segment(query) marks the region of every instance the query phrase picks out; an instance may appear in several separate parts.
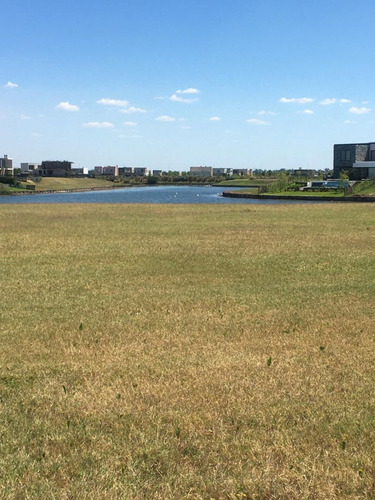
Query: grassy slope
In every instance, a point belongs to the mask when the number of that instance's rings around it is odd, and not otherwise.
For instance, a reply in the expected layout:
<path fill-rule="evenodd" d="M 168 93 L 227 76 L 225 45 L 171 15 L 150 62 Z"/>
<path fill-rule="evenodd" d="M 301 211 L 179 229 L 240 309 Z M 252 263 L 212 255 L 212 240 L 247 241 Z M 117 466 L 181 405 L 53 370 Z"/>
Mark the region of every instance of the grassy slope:
<path fill-rule="evenodd" d="M 223 181 L 216 185 L 225 186 L 250 186 L 248 187 L 269 184 L 276 181 L 274 180 L 276 179 L 243 179 L 239 178 L 241 179 L 235 179 Z"/>
<path fill-rule="evenodd" d="M 103 187 L 108 187 L 113 185 L 113 182 L 105 180 L 93 178 L 50 178 L 44 177 L 40 182 L 36 183 L 36 190 L 56 190 L 75 189 L 80 188 Z"/>
<path fill-rule="evenodd" d="M 0 316 L 0 474 L 2 498 L 234 498 L 372 498 L 374 494 L 374 308 L 374 261 L 375 217 L 371 206 L 323 205 L 301 206 L 176 206 L 78 205 L 0 206 L 0 248 L 2 256 Z"/>

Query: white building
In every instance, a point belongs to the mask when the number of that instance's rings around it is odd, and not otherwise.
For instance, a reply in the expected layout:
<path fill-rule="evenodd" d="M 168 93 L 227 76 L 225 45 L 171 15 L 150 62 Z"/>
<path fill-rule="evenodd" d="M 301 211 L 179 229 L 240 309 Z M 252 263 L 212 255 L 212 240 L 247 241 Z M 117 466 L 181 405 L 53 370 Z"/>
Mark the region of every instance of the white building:
<path fill-rule="evenodd" d="M 21 169 L 21 173 L 26 174 L 38 174 L 39 168 L 40 170 L 41 164 L 39 163 L 32 163 L 24 162 L 20 164 Z"/>

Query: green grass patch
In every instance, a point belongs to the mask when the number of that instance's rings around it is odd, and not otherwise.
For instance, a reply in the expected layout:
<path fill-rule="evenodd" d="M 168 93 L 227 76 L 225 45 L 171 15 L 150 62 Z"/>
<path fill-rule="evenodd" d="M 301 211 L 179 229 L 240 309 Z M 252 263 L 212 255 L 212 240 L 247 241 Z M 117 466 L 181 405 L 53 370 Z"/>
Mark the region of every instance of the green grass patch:
<path fill-rule="evenodd" d="M 371 206 L 339 204 L 305 205 L 0 205 L 1 294 L 0 309 L 0 488 L 2 498 L 133 498 L 137 499 L 338 498 L 372 498 L 374 493 L 375 455 L 374 289 L 375 271 L 374 258 L 375 216 Z"/>
<path fill-rule="evenodd" d="M 41 181 L 36 183 L 36 191 L 55 190 L 80 189 L 85 188 L 110 187 L 114 185 L 113 181 L 108 181 L 103 179 L 93 178 L 62 178 L 45 177 L 41 179 Z"/>

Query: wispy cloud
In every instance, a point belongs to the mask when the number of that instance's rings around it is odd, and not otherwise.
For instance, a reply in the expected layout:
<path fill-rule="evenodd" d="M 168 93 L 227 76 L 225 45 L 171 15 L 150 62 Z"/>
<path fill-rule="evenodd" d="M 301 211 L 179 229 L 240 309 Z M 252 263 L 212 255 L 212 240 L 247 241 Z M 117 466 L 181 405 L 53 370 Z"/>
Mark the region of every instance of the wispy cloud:
<path fill-rule="evenodd" d="M 216 121 L 216 122 L 221 120 L 220 117 L 216 116 L 212 116 L 214 117 L 210 117 L 209 120 L 212 121 Z"/>
<path fill-rule="evenodd" d="M 38 133 L 32 133 L 32 135 L 31 133 L 32 137 L 42 137 L 42 134 Z"/>
<path fill-rule="evenodd" d="M 130 127 L 134 127 L 138 125 L 138 123 L 133 121 L 125 121 L 127 122 L 123 122 L 123 125 Z"/>
<path fill-rule="evenodd" d="M 280 100 L 281 103 L 291 103 L 304 104 L 314 102 L 314 100 L 315 99 L 306 97 L 298 98 L 290 98 L 282 97 Z"/>
<path fill-rule="evenodd" d="M 21 120 L 29 120 L 30 118 L 30 116 L 23 114 L 21 114 L 20 117 Z"/>
<path fill-rule="evenodd" d="M 339 102 L 345 104 L 347 103 L 351 103 L 352 101 L 348 99 L 344 98 L 343 98 L 339 100 Z"/>
<path fill-rule="evenodd" d="M 173 94 L 169 99 L 174 102 L 177 102 L 188 103 L 188 104 L 196 102 L 200 99 L 196 98 L 185 98 L 181 97 L 176 94 Z"/>
<path fill-rule="evenodd" d="M 306 109 L 302 112 L 305 114 L 311 115 L 314 114 L 314 111 L 310 109 Z"/>
<path fill-rule="evenodd" d="M 254 118 L 246 119 L 247 123 L 258 125 L 269 125 L 270 123 L 270 122 Z"/>
<path fill-rule="evenodd" d="M 346 120 L 345 119 L 344 124 L 353 124 L 358 123 L 356 121 L 350 120 Z"/>
<path fill-rule="evenodd" d="M 65 111 L 74 112 L 79 111 L 79 106 L 72 104 L 68 102 L 60 102 L 56 107 L 56 109 L 60 109 Z"/>
<path fill-rule="evenodd" d="M 366 114 L 370 112 L 371 110 L 371 108 L 365 107 L 360 107 L 352 106 L 349 110 L 351 113 L 360 115 L 361 114 Z"/>
<path fill-rule="evenodd" d="M 129 108 L 123 109 L 118 110 L 122 113 L 146 113 L 147 111 L 148 110 L 139 107 L 131 106 Z"/>
<path fill-rule="evenodd" d="M 88 128 L 112 128 L 115 126 L 110 122 L 87 122 L 89 123 L 85 123 L 81 126 Z"/>
<path fill-rule="evenodd" d="M 167 115 L 163 115 L 161 116 L 160 116 L 155 119 L 156 121 L 167 122 L 173 122 L 177 120 L 173 117 Z"/>
<path fill-rule="evenodd" d="M 271 111 L 262 110 L 258 112 L 257 111 L 257 115 L 262 116 L 271 115 L 269 116 L 273 115 L 276 115 L 276 113 Z"/>
<path fill-rule="evenodd" d="M 8 81 L 4 86 L 4 87 L 9 88 L 15 88 L 19 87 L 19 85 L 10 81 Z"/>
<path fill-rule="evenodd" d="M 119 100 L 107 98 L 103 98 L 95 102 L 98 104 L 109 106 L 122 107 L 127 107 L 129 104 L 130 103 L 126 100 Z"/>
<path fill-rule="evenodd" d="M 197 94 L 201 92 L 198 89 L 194 88 L 186 88 L 188 89 L 181 90 L 181 89 L 176 91 L 176 94 Z"/>
<path fill-rule="evenodd" d="M 337 100 L 336 98 L 327 98 L 320 101 L 320 103 L 318 104 L 323 105 L 329 105 L 334 104 L 338 101 Z"/>

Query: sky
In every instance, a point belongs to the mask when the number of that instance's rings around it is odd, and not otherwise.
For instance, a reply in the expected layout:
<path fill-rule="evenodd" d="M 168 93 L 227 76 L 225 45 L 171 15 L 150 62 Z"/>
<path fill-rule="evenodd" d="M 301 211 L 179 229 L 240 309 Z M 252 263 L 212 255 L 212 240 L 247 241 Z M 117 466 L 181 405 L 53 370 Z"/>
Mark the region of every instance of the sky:
<path fill-rule="evenodd" d="M 371 0 L 316 0 L 312 2 L 297 0 L 186 0 L 182 2 L 167 0 L 48 1 L 44 0 L 1 0 L 2 36 L 0 47 L 0 157 L 7 153 L 16 168 L 22 162 L 40 162 L 44 160 L 66 160 L 74 162 L 76 167 L 92 167 L 96 165 L 142 166 L 165 170 L 188 170 L 190 166 L 208 165 L 216 167 L 276 169 L 285 168 L 332 168 L 333 143 L 375 141 L 375 67 L 373 55 L 375 44 L 375 2 Z"/>

